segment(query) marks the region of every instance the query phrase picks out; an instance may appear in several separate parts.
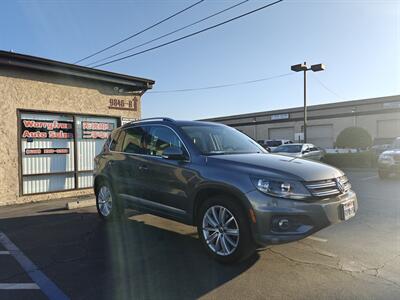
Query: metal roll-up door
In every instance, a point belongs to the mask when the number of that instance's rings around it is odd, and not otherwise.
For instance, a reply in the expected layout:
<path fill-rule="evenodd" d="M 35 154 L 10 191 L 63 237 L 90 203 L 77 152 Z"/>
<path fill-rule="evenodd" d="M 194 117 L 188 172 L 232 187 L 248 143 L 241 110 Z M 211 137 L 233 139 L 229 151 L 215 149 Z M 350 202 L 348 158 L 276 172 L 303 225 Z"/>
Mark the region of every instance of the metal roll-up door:
<path fill-rule="evenodd" d="M 333 125 L 313 125 L 307 127 L 307 142 L 316 145 L 317 147 L 328 148 L 332 148 L 334 143 Z"/>
<path fill-rule="evenodd" d="M 294 127 L 283 127 L 279 128 L 269 128 L 268 133 L 269 131 L 269 139 L 275 140 L 273 139 L 282 140 L 280 139 L 294 140 Z"/>
<path fill-rule="evenodd" d="M 377 123 L 377 137 L 380 138 L 392 138 L 399 137 L 400 135 L 400 119 L 392 119 L 390 120 L 378 120 Z"/>

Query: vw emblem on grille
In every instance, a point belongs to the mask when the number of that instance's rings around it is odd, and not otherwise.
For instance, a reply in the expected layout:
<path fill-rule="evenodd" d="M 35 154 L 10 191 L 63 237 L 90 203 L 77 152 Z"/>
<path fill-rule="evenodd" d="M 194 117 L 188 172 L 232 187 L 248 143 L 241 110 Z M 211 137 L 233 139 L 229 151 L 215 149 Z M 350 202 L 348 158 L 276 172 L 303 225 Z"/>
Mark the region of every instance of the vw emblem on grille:
<path fill-rule="evenodd" d="M 341 193 L 344 193 L 345 191 L 345 187 L 343 183 L 342 184 L 338 178 L 336 180 L 336 185 L 338 189 Z"/>

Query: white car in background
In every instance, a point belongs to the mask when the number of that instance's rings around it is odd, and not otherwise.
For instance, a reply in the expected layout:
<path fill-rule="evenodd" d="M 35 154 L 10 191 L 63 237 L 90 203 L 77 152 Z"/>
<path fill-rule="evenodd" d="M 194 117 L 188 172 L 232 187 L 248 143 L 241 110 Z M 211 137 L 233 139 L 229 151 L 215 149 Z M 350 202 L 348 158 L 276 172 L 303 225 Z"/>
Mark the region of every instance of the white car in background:
<path fill-rule="evenodd" d="M 272 152 L 274 149 L 280 146 L 285 144 L 289 144 L 294 143 L 290 140 L 282 139 L 275 139 L 273 140 L 258 140 L 257 142 L 261 145 L 266 149 Z"/>
<path fill-rule="evenodd" d="M 306 144 L 298 143 L 294 143 L 290 144 L 286 144 L 275 148 L 271 153 L 284 155 L 294 157 L 304 158 L 319 161 L 321 160 L 324 154 L 322 150 L 316 147 L 315 145 L 307 143 Z"/>

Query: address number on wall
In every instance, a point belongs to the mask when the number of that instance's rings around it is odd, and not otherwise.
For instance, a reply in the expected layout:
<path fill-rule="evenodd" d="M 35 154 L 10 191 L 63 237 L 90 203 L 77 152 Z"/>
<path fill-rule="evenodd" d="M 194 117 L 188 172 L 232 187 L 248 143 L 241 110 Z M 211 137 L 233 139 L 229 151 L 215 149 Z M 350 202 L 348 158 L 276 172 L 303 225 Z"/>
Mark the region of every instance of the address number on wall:
<path fill-rule="evenodd" d="M 138 107 L 138 100 L 135 96 L 133 99 L 126 99 L 110 98 L 109 101 L 109 108 L 112 109 L 129 110 L 133 111 L 137 111 Z"/>

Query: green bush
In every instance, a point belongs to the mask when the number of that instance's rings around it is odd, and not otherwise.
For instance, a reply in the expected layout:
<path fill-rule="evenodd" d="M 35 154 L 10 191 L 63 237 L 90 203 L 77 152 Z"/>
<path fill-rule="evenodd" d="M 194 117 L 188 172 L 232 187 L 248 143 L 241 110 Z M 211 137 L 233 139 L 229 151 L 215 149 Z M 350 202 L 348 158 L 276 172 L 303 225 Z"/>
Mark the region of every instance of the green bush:
<path fill-rule="evenodd" d="M 365 129 L 358 127 L 349 127 L 345 129 L 338 135 L 338 136 L 336 140 L 336 147 L 341 148 L 367 148 L 371 146 L 372 146 L 373 141 L 371 136 Z"/>
<path fill-rule="evenodd" d="M 368 168 L 375 167 L 377 159 L 375 153 L 371 151 L 363 151 L 365 152 L 349 153 L 327 153 L 324 157 L 322 161 L 333 166 L 341 168 L 351 167 L 362 168 Z"/>

